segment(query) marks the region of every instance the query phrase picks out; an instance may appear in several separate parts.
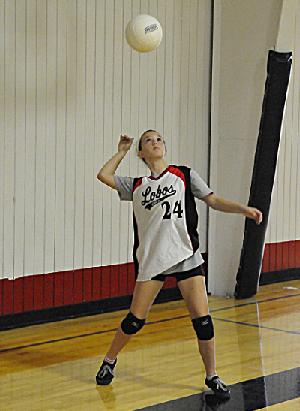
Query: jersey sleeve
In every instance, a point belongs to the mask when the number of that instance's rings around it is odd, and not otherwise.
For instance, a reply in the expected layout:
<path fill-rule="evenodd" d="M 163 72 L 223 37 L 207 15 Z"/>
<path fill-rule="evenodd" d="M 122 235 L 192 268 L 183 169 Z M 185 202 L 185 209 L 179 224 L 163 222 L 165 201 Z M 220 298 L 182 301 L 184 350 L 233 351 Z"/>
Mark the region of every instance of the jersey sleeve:
<path fill-rule="evenodd" d="M 205 182 L 199 175 L 197 172 L 192 169 L 191 170 L 190 174 L 191 184 L 191 190 L 193 194 L 196 198 L 201 199 L 208 195 L 213 193 L 213 189 L 212 191 Z"/>
<path fill-rule="evenodd" d="M 114 179 L 117 189 L 119 197 L 121 201 L 132 201 L 133 199 L 133 186 L 134 178 L 130 177 L 123 177 L 115 175 L 114 174 Z"/>

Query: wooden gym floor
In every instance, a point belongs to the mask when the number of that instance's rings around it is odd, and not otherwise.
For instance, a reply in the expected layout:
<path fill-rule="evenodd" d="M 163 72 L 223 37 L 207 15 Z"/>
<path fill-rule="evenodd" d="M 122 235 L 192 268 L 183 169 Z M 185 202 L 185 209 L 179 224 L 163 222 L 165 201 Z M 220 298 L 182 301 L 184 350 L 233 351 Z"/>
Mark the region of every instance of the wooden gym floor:
<path fill-rule="evenodd" d="M 232 388 L 233 397 L 231 403 L 211 406 L 204 402 L 204 369 L 198 353 L 195 336 L 183 300 L 153 306 L 147 324 L 139 334 L 135 336 L 120 355 L 116 371 L 116 377 L 111 385 L 106 387 L 96 387 L 95 374 L 117 327 L 127 311 L 122 311 L 22 328 L 1 332 L 0 353 L 0 411 L 83 410 L 105 410 L 128 411 L 139 409 L 192 410 L 194 405 L 182 405 L 186 400 L 192 404 L 201 402 L 203 410 L 219 409 L 237 411 L 245 409 L 300 410 L 300 279 L 261 287 L 255 299 L 239 300 L 209 297 L 211 313 L 214 320 L 216 339 L 218 373 Z M 264 389 L 258 388 L 258 394 L 251 388 L 249 393 L 243 388 L 254 382 L 263 381 Z M 260 396 L 265 397 L 256 408 L 249 408 L 246 399 L 247 394 L 254 402 Z"/>

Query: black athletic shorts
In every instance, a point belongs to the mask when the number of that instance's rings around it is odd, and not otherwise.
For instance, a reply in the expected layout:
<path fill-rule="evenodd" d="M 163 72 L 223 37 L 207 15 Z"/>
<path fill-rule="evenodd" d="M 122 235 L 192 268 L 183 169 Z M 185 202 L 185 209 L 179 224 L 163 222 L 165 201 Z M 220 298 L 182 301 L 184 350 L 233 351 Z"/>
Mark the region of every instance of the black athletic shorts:
<path fill-rule="evenodd" d="M 167 277 L 175 277 L 177 281 L 178 282 L 192 277 L 199 276 L 205 276 L 205 271 L 204 273 L 203 265 L 200 265 L 187 271 L 181 272 L 177 272 L 170 274 L 159 274 L 152 278 L 151 280 L 156 280 L 164 282 Z"/>

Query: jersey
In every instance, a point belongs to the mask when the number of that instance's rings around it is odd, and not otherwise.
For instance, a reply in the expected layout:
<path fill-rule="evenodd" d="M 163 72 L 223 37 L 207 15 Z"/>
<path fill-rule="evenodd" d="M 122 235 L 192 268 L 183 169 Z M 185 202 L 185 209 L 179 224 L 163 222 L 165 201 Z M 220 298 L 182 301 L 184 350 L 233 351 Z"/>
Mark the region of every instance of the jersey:
<path fill-rule="evenodd" d="M 199 236 L 197 231 L 198 219 L 194 195 L 191 190 L 190 168 L 183 166 L 169 166 L 159 177 L 140 177 L 133 180 L 132 198 L 133 202 L 134 226 L 134 242 L 133 255 L 138 282 L 148 280 L 156 275 L 164 272 L 178 263 L 191 257 L 199 248 Z"/>
<path fill-rule="evenodd" d="M 194 204 L 191 209 L 192 213 L 187 213 L 187 215 L 194 215 L 194 223 L 186 225 L 185 228 L 189 227 L 193 227 L 193 232 L 187 235 L 191 241 L 190 234 L 192 234 L 192 245 L 194 244 L 192 253 L 190 254 L 191 248 L 188 240 L 189 249 L 188 258 L 183 258 L 180 253 L 173 258 L 172 254 L 166 270 L 163 270 L 161 265 L 158 265 L 158 269 L 161 270 L 158 274 L 171 274 L 175 272 L 183 272 L 195 268 L 203 263 L 203 259 L 199 249 L 199 240 L 197 230 L 197 222 L 198 218 L 195 206 L 194 196 L 200 199 L 212 193 L 212 191 L 195 171 L 186 167 L 170 166 L 176 169 L 180 169 L 184 177 L 183 181 L 186 183 L 186 190 L 185 194 L 189 193 L 189 200 L 186 204 Z M 136 179 L 129 177 L 124 177 L 114 176 L 120 199 L 124 201 L 133 201 L 134 191 L 134 184 L 142 182 L 153 186 L 158 180 L 160 183 L 165 181 L 165 174 L 170 173 L 169 167 L 160 175 L 154 175 L 150 177 L 144 177 Z M 168 220 L 171 213 L 171 220 L 177 217 L 179 218 L 183 211 L 183 203 L 179 199 L 175 200 L 174 195 L 171 196 L 173 208 L 168 204 L 161 205 L 168 200 L 168 198 L 162 199 L 160 192 L 163 186 L 159 183 L 156 188 L 161 187 L 156 193 L 157 197 L 156 200 L 163 199 L 159 202 L 162 212 L 162 207 L 164 208 L 163 221 Z M 137 277 L 137 281 L 144 281 L 151 278 L 149 275 L 142 272 L 142 268 L 139 261 L 143 254 L 137 254 L 139 241 L 137 221 L 135 214 L 134 215 L 135 238 L 134 245 L 134 258 Z M 151 258 L 161 260 L 161 252 L 160 248 L 151 246 Z M 151 202 L 151 194 L 150 191 L 146 194 L 149 198 L 143 200 Z M 179 225 L 171 221 L 173 228 Z M 150 234 L 148 238 L 149 242 L 152 235 L 152 230 L 150 230 Z M 153 208 L 148 202 L 145 206 Z M 175 248 L 170 245 L 172 252 Z M 138 250 L 142 252 L 142 247 Z M 170 207 L 169 211 L 166 209 Z"/>

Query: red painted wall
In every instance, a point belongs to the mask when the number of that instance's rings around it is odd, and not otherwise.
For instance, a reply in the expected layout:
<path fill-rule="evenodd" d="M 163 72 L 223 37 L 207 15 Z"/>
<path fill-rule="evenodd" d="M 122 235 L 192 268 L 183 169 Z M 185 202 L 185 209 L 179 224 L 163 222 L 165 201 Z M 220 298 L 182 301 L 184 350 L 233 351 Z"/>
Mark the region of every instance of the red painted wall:
<path fill-rule="evenodd" d="M 300 240 L 296 240 L 292 241 L 287 241 L 279 243 L 274 243 L 266 244 L 263 259 L 262 272 L 269 272 L 285 270 L 293 268 L 300 268 Z M 280 271 L 277 275 L 280 276 Z"/>
<path fill-rule="evenodd" d="M 67 305 L 76 304 L 84 302 L 95 301 L 107 298 L 131 295 L 133 292 L 135 280 L 134 267 L 132 263 L 111 266 L 88 268 L 77 270 L 44 274 L 37 274 L 19 278 L 15 280 L 9 280 L 5 279 L 0 281 L 0 314 L 1 316 L 29 311 L 45 309 Z M 165 283 L 164 288 L 174 288 L 176 285 L 176 280 L 171 278 Z"/>

